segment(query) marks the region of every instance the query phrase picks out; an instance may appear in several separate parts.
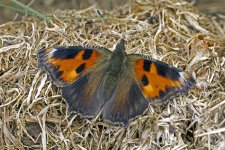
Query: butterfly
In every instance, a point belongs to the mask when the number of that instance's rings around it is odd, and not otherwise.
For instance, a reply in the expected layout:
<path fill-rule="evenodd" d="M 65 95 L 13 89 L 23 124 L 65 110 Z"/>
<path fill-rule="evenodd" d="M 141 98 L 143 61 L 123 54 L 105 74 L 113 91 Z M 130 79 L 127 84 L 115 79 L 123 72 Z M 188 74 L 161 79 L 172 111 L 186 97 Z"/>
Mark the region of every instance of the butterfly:
<path fill-rule="evenodd" d="M 85 118 L 94 118 L 101 112 L 104 119 L 113 124 L 121 124 L 125 127 L 127 127 L 131 118 L 135 118 L 143 113 L 149 106 L 149 104 L 162 104 L 170 98 L 179 94 L 187 94 L 190 88 L 195 85 L 196 81 L 191 75 L 158 60 L 150 59 L 138 54 L 127 54 L 125 51 L 125 40 L 122 38 L 116 45 L 113 52 L 106 48 L 96 48 L 77 46 L 61 47 L 41 49 L 38 53 L 39 66 L 45 70 L 52 81 L 55 85 L 61 88 L 62 97 L 67 103 L 69 112 L 74 112 Z"/>

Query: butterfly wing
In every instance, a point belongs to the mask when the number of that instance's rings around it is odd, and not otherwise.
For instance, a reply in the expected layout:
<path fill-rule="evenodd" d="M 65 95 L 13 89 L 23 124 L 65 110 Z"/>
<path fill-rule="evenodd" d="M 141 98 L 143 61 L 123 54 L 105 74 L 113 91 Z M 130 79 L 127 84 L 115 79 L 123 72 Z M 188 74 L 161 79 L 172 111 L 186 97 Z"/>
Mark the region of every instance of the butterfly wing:
<path fill-rule="evenodd" d="M 86 74 L 80 78 L 75 82 L 68 86 L 62 87 L 62 96 L 66 101 L 68 105 L 68 111 L 70 112 L 74 112 L 81 115 L 82 117 L 91 118 L 92 118 L 98 115 L 99 112 L 105 101 L 105 100 L 100 97 L 99 97 L 97 84 L 100 84 L 101 81 L 100 78 L 92 78 L 92 77 L 89 73 L 87 74 Z"/>
<path fill-rule="evenodd" d="M 106 58 L 112 52 L 107 49 L 103 49 L 97 50 L 93 48 L 88 48 L 77 46 L 71 46 L 69 47 L 63 47 L 44 49 L 40 50 L 38 54 L 39 66 L 43 68 L 48 74 L 52 80 L 54 84 L 62 88 L 62 96 L 68 104 L 69 112 L 73 111 L 81 115 L 81 116 L 89 118 L 94 117 L 98 114 L 105 100 L 99 97 L 98 87 L 101 83 L 104 75 L 105 70 Z"/>
<path fill-rule="evenodd" d="M 59 87 L 63 87 L 68 85 L 72 83 L 78 79 L 84 74 L 96 65 L 101 57 L 106 53 L 111 53 L 110 51 L 106 49 L 102 50 L 97 50 L 93 48 L 89 48 L 78 46 L 72 46 L 68 47 L 63 47 L 51 48 L 43 49 L 38 52 L 39 67 L 43 68 L 48 74 L 52 80 L 54 84 L 58 86 Z"/>
<path fill-rule="evenodd" d="M 134 61 L 134 65 L 135 73 L 141 89 L 145 97 L 148 98 L 150 103 L 162 103 L 172 96 L 174 96 L 178 94 L 179 93 L 183 94 L 181 93 L 187 94 L 190 88 L 196 83 L 193 77 L 190 75 L 174 67 L 170 66 L 167 64 L 157 60 L 144 59 L 139 57 L 139 58 Z M 135 56 L 131 56 L 129 57 L 133 57 Z"/>

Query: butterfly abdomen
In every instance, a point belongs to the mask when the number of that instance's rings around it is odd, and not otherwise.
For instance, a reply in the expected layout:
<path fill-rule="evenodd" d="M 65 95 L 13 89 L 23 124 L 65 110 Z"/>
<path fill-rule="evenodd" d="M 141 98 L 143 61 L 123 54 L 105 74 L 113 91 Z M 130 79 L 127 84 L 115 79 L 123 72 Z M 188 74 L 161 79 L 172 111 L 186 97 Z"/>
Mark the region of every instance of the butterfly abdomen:
<path fill-rule="evenodd" d="M 108 63 L 107 64 L 104 81 L 101 88 L 102 93 L 102 97 L 106 99 L 109 99 L 115 91 L 116 87 L 121 80 L 120 79 L 124 77 L 124 72 L 129 72 L 128 68 L 130 68 L 129 66 L 129 62 L 126 55 L 125 51 L 118 50 L 114 50 L 112 54 L 109 57 L 109 58 L 106 63 Z"/>

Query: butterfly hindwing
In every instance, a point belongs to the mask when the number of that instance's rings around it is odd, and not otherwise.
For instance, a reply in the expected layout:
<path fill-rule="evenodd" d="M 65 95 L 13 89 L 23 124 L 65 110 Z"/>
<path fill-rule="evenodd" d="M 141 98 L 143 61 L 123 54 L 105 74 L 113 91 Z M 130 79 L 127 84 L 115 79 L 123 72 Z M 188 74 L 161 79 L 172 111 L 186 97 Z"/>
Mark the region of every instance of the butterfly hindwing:
<path fill-rule="evenodd" d="M 174 67 L 172 67 L 167 64 L 157 60 L 151 60 L 145 59 L 141 58 L 143 59 L 137 59 L 135 62 L 135 73 L 139 83 L 142 91 L 145 97 L 148 98 L 150 103 L 161 103 L 166 101 L 169 97 L 174 96 L 179 93 L 182 93 L 187 94 L 188 90 L 195 84 L 195 81 L 192 76 Z"/>
<path fill-rule="evenodd" d="M 48 74 L 52 80 L 54 84 L 55 84 L 60 87 L 62 87 L 70 84 L 77 80 L 81 75 L 85 73 L 97 63 L 99 58 L 101 57 L 101 52 L 102 51 L 91 48 L 87 48 L 79 46 L 72 46 L 68 47 L 61 47 L 44 49 L 40 50 L 38 54 L 39 66 L 43 68 Z"/>
<path fill-rule="evenodd" d="M 114 92 L 110 98 L 106 103 L 104 107 L 103 116 L 105 119 L 112 123 L 117 124 L 123 124 L 123 126 L 127 127 L 129 120 L 130 119 L 143 114 L 143 113 L 148 107 L 148 101 L 143 95 L 140 88 L 134 79 L 132 74 L 132 70 L 128 67 L 128 69 L 121 69 L 123 70 L 127 70 L 122 73 L 123 72 L 122 70 L 116 86 Z"/>
<path fill-rule="evenodd" d="M 90 82 L 89 77 L 90 79 L 90 74 L 86 74 L 80 78 L 75 82 L 72 84 L 68 86 L 62 87 L 62 96 L 66 101 L 68 105 L 68 111 L 70 112 L 74 112 L 79 114 L 83 116 L 81 117 L 91 118 L 95 117 L 99 112 L 104 102 L 104 101 L 97 96 L 97 91 L 98 87 L 93 87 L 93 81 Z"/>

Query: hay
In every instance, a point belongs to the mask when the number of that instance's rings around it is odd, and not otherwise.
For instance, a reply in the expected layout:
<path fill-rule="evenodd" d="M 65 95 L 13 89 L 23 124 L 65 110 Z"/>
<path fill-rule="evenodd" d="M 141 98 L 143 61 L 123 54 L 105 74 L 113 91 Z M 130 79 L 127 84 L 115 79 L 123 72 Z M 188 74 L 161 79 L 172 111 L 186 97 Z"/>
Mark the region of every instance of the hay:
<path fill-rule="evenodd" d="M 166 0 L 133 2 L 109 12 L 104 11 L 96 16 L 95 6 L 79 11 L 54 11 L 54 24 L 50 24 L 32 17 L 27 17 L 18 22 L 10 22 L 0 26 L 0 133 L 0 149 L 26 148 L 47 149 L 71 149 L 119 149 L 137 148 L 144 149 L 154 149 L 158 148 L 167 149 L 207 149 L 224 148 L 225 130 L 225 54 L 224 50 L 225 32 L 225 17 L 221 15 L 215 17 L 207 16 L 194 8 L 186 2 L 175 0 Z M 131 121 L 127 130 L 121 127 L 105 123 L 100 116 L 92 120 L 83 119 L 75 115 L 67 116 L 66 104 L 61 98 L 59 89 L 54 86 L 47 78 L 46 74 L 37 68 L 37 51 L 44 47 L 68 45 L 84 45 L 103 46 L 110 49 L 122 35 L 129 41 L 126 47 L 128 53 L 137 53 L 147 55 L 166 62 L 189 72 L 197 79 L 197 86 L 190 91 L 188 96 L 178 96 L 162 106 L 152 108 L 141 117 Z"/>

